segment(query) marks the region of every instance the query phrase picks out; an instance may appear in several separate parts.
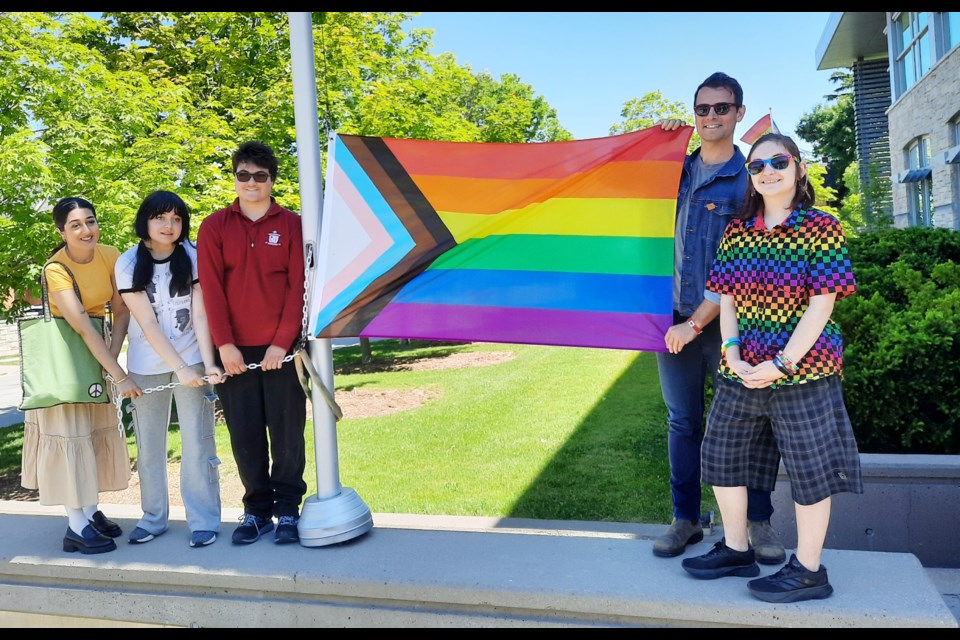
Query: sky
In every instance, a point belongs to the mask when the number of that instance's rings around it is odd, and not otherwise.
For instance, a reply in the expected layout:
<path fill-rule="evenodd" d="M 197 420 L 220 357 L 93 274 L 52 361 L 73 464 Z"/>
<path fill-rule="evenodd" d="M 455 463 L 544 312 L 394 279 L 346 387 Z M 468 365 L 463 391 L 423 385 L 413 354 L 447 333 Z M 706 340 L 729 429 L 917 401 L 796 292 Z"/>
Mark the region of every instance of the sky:
<path fill-rule="evenodd" d="M 797 122 L 837 88 L 829 79 L 834 70 L 817 71 L 815 52 L 831 13 L 827 12 L 423 12 L 405 24 L 405 29 L 433 28 L 433 54 L 452 52 L 460 65 L 469 65 L 474 72 L 489 71 L 495 79 L 508 72 L 516 75 L 556 110 L 561 125 L 579 139 L 608 136 L 611 125 L 621 122 L 620 110 L 628 100 L 659 90 L 667 101 L 681 101 L 691 108 L 695 88 L 714 71 L 722 71 L 736 78 L 743 88 L 746 114 L 737 128 L 735 140 L 745 154 L 750 148 L 738 139 L 761 117 L 769 111 L 781 132 L 793 137 L 805 155 L 812 146 L 794 134 Z"/>

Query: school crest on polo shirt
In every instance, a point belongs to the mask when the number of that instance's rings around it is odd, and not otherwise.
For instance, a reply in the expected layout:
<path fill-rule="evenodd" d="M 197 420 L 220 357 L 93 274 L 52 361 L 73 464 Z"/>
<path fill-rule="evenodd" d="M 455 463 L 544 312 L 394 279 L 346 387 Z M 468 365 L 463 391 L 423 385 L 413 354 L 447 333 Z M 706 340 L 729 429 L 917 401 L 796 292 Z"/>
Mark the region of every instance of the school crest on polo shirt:
<path fill-rule="evenodd" d="M 275 230 L 268 233 L 267 236 L 266 244 L 272 246 L 280 246 L 280 234 Z"/>

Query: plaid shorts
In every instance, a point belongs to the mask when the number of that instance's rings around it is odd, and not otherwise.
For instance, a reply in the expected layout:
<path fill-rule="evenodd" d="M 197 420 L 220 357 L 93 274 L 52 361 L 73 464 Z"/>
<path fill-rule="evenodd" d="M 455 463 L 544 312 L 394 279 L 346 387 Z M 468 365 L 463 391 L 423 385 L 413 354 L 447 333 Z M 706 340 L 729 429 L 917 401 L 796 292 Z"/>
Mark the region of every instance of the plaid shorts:
<path fill-rule="evenodd" d="M 859 452 L 843 399 L 842 382 L 837 374 L 828 377 L 774 389 L 751 389 L 719 375 L 716 380 L 715 395 L 707 417 L 707 426 L 701 450 L 702 478 L 707 485 L 728 487 L 743 486 L 766 491 L 774 490 L 781 456 L 790 482 L 793 501 L 801 505 L 811 505 L 840 492 L 863 493 Z"/>

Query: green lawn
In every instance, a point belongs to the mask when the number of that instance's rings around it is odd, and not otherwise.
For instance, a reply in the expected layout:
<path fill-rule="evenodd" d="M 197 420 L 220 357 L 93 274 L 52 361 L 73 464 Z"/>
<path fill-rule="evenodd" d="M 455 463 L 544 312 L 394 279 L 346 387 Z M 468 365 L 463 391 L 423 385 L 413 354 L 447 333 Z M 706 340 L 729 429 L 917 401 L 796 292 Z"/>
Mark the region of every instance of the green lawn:
<path fill-rule="evenodd" d="M 418 408 L 382 416 L 338 421 L 336 431 L 340 483 L 355 490 L 373 512 L 656 523 L 669 523 L 671 516 L 666 425 L 654 354 L 628 351 L 477 343 L 462 344 L 415 341 L 405 346 L 394 340 L 372 342 L 373 359 L 366 371 L 354 373 L 360 362 L 359 346 L 334 350 L 336 392 L 357 388 L 376 390 L 429 389 L 437 396 Z M 427 357 L 436 358 L 467 351 L 512 351 L 514 359 L 490 366 L 408 371 L 382 371 L 383 365 Z M 0 473 L 19 473 L 22 426 L 0 430 Z M 308 496 L 317 493 L 312 420 L 307 425 Z M 227 431 L 222 422 L 217 429 L 218 450 L 227 470 L 233 467 Z M 703 511 L 717 510 L 711 491 L 705 486 Z M 171 433 L 171 458 L 179 457 L 179 436 Z M 137 451 L 130 436 L 131 456 Z"/>

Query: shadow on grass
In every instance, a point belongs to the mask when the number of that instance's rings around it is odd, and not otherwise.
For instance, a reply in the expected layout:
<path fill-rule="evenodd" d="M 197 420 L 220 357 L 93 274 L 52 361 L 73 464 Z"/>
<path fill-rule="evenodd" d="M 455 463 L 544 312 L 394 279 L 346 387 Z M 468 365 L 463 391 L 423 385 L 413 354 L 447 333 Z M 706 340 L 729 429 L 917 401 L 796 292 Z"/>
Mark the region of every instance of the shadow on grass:
<path fill-rule="evenodd" d="M 662 522 L 669 522 L 672 515 L 667 448 L 666 410 L 660 398 L 658 377 L 654 353 L 641 353 L 616 381 L 534 481 L 512 507 L 510 516 L 518 518 L 629 522 L 647 522 L 650 517 L 631 510 L 630 505 L 636 505 L 638 496 L 645 496 L 641 507 L 645 513 L 660 513 Z"/>
<path fill-rule="evenodd" d="M 473 343 L 413 340 L 403 343 L 397 340 L 379 340 L 370 342 L 371 361 L 363 364 L 360 346 L 341 347 L 333 351 L 334 375 L 343 375 L 400 371 L 409 369 L 413 363 L 424 360 L 444 358 L 467 349 Z"/>

